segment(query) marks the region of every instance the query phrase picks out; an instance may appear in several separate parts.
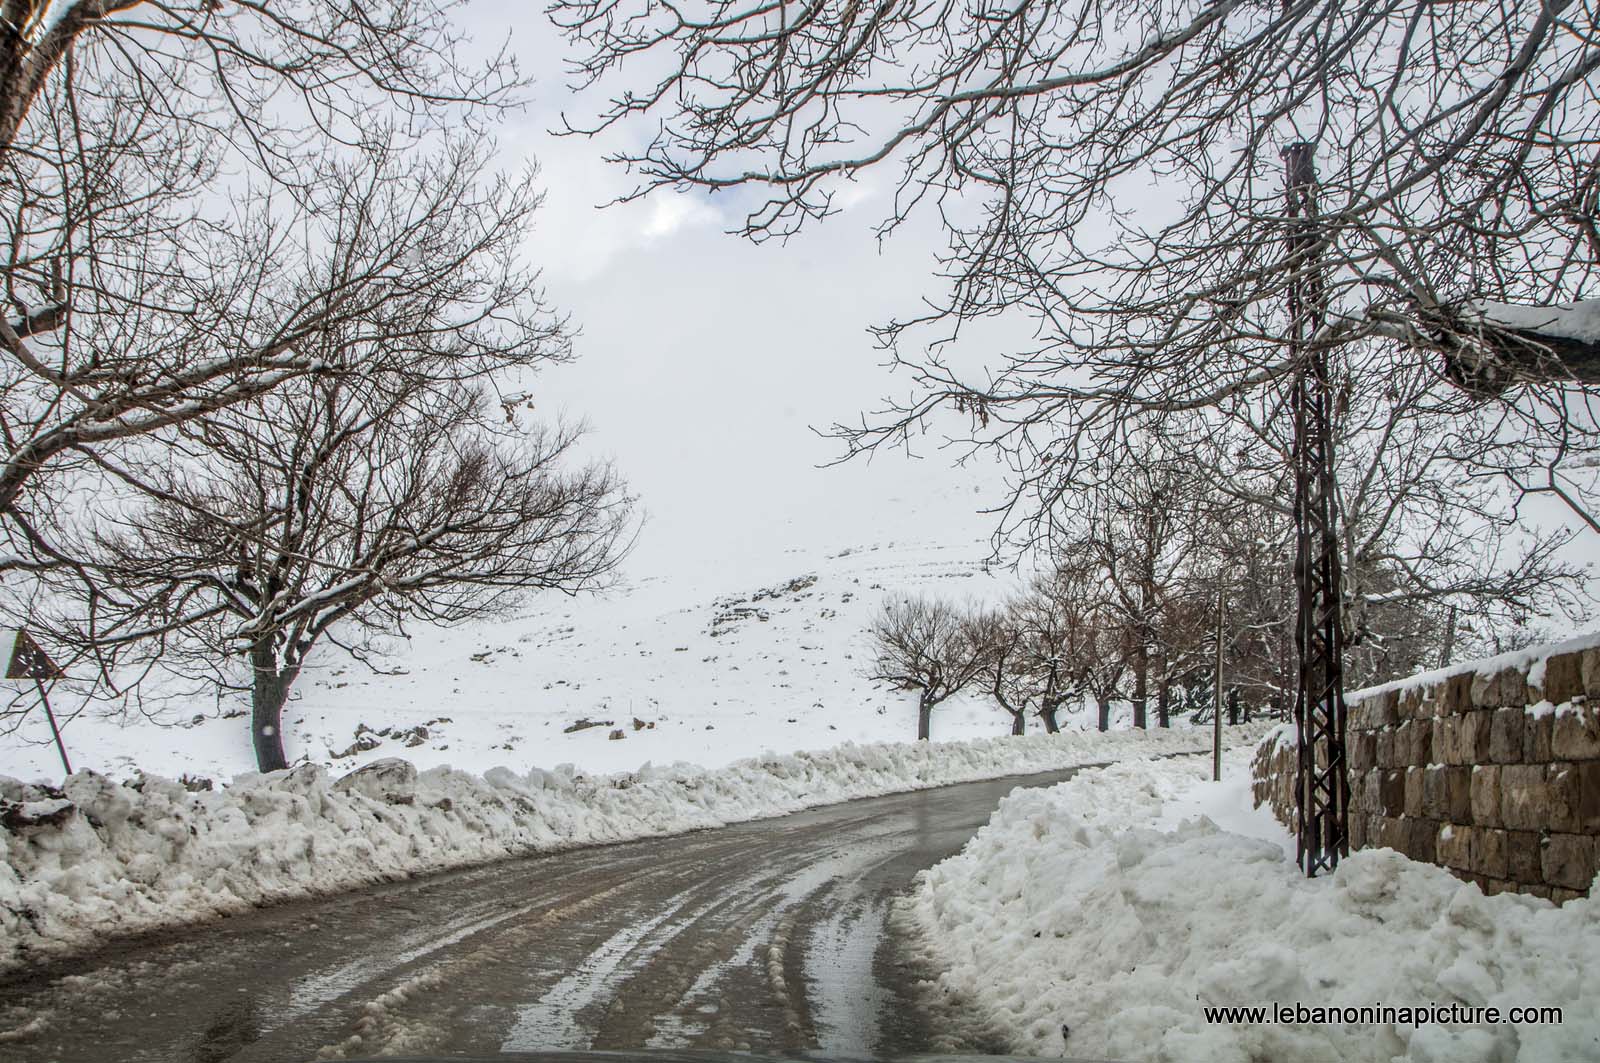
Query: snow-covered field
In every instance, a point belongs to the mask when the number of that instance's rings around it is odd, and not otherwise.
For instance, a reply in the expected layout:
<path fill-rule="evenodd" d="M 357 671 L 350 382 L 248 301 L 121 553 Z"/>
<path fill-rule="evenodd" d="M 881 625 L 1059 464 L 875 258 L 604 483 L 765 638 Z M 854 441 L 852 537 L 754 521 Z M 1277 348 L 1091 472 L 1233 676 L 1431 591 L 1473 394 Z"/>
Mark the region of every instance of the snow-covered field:
<path fill-rule="evenodd" d="M 0 838 L 6 849 L 0 868 L 0 968 L 100 942 L 105 936 L 209 918 L 259 904 L 523 853 L 713 827 L 858 797 L 1204 747 L 1210 733 L 1192 729 L 1005 737 L 949 743 L 851 744 L 819 754 L 770 755 L 713 770 L 684 765 L 592 778 L 571 772 L 490 770 L 483 777 L 442 767 L 421 772 L 400 759 L 377 762 L 337 781 L 319 764 L 240 779 L 225 789 L 197 792 L 153 775 L 122 784 L 92 772 L 79 772 L 57 792 L 0 777 Z M 1266 729 L 1258 724 L 1227 729 L 1231 741 L 1254 742 Z"/>
<path fill-rule="evenodd" d="M 1562 905 L 1509 893 L 1486 898 L 1477 887 L 1390 850 L 1363 850 L 1342 861 L 1335 874 L 1307 881 L 1293 864 L 1294 843 L 1266 810 L 1250 810 L 1248 749 L 1228 754 L 1223 783 L 1211 784 L 1209 757 L 1127 763 L 1079 775 L 1055 788 L 1014 792 L 962 853 L 924 873 L 906 911 L 939 978 L 936 990 L 957 995 L 1020 1053 L 1193 1063 L 1301 1060 L 1533 1063 L 1600 1059 L 1600 901 L 1585 899 Z M 1462 1004 L 1500 1007 L 1561 1006 L 1565 1021 L 1558 1025 L 1338 1025 L 1206 1024 L 1202 1006 L 1273 1004 L 1318 1006 Z"/>
<path fill-rule="evenodd" d="M 912 699 L 865 679 L 863 629 L 887 593 L 922 593 L 992 602 L 1014 591 L 1020 580 L 1011 572 L 984 570 L 987 543 L 975 540 L 961 544 L 887 543 L 847 550 L 796 551 L 644 580 L 600 597 L 536 596 L 519 618 L 447 630 L 419 627 L 376 662 L 391 674 L 377 674 L 329 646 L 313 657 L 286 710 L 285 735 L 289 760 L 327 765 L 338 774 L 379 758 L 401 756 L 424 768 L 448 765 L 479 771 L 501 764 L 519 771 L 568 763 L 588 772 L 613 772 L 684 760 L 711 768 L 765 753 L 829 748 L 845 741 L 899 741 L 915 736 Z M 244 698 L 170 704 L 160 719 L 107 720 L 87 711 L 67 724 L 64 735 L 74 764 L 124 778 L 141 769 L 177 778 L 185 773 L 221 780 L 253 769 Z M 60 766 L 41 715 L 34 713 L 24 734 L 0 737 L 0 775 L 59 780 Z M 937 709 L 932 732 L 940 741 L 1008 734 L 1010 719 L 983 696 L 961 696 Z M 1063 718 L 1066 726 L 1083 727 L 1093 722 L 1083 713 Z M 54 698 L 58 713 L 72 706 L 63 692 Z M 585 720 L 597 725 L 566 731 Z"/>

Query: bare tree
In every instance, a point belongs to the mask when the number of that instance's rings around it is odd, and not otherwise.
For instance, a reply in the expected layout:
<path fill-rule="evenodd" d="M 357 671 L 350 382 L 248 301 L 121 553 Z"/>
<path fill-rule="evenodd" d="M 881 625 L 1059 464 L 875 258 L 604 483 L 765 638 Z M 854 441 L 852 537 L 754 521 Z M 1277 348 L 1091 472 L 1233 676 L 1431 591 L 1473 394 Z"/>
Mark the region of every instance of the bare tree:
<path fill-rule="evenodd" d="M 976 681 L 981 681 L 994 701 L 1010 717 L 1012 735 L 1025 735 L 1031 692 L 1024 664 L 1026 632 L 1011 610 L 979 609 L 964 618 L 969 638 L 981 651 L 981 669 Z"/>
<path fill-rule="evenodd" d="M 172 3 L 131 0 L 5 0 L 0 5 L 0 159 L 15 149 L 37 102 L 60 88 L 72 65 L 104 65 L 119 72 L 123 109 L 160 111 L 164 119 L 223 128 L 259 158 L 292 158 L 307 129 L 352 133 L 369 123 L 374 102 L 400 110 L 415 124 L 443 111 L 458 119 L 470 118 L 473 108 L 506 106 L 517 83 L 515 69 L 503 55 L 475 65 L 462 62 L 456 3 L 446 0 L 399 4 L 388 0 L 351 5 L 321 0 L 294 0 L 273 5 L 182 0 Z"/>
<path fill-rule="evenodd" d="M 408 619 L 447 625 L 503 612 L 531 590 L 581 591 L 602 585 L 625 549 L 631 503 L 607 466 L 564 469 L 577 435 L 565 429 L 527 431 L 470 387 L 411 380 L 391 371 L 362 382 L 337 376 L 304 378 L 185 426 L 180 444 L 185 458 L 150 473 L 144 489 L 152 500 L 92 536 L 100 594 L 80 630 L 92 646 L 127 645 L 126 658 L 153 660 L 178 673 L 210 675 L 222 687 L 239 687 L 241 670 L 252 699 L 251 730 L 258 766 L 264 772 L 286 767 L 281 723 L 286 699 L 309 654 L 325 641 L 361 654 L 371 636 L 403 634 Z"/>
<path fill-rule="evenodd" d="M 1060 731 L 1059 712 L 1086 695 L 1096 666 L 1103 665 L 1107 625 L 1110 621 L 1103 584 L 1088 567 L 1063 557 L 1047 572 L 1034 577 L 1027 590 L 1011 603 L 1010 618 L 1022 637 L 1013 665 L 1012 680 L 1023 702 L 1029 703 L 1049 734 Z"/>
<path fill-rule="evenodd" d="M 481 119 L 514 102 L 519 78 L 504 56 L 464 62 L 450 2 L 351 5 L 305 0 L 273 5 L 131 0 L 5 0 L 0 6 L 0 293 L 0 522 L 16 542 L 9 561 L 32 567 L 62 562 L 39 525 L 54 499 L 22 497 L 41 470 L 95 464 L 119 443 L 258 395 L 303 373 L 341 367 L 313 337 L 359 318 L 381 330 L 384 304 L 440 291 L 452 273 L 461 299 L 435 325 L 472 328 L 520 314 L 516 276 L 501 270 L 498 287 L 485 284 L 484 257 L 506 252 L 534 198 L 514 181 L 485 182 L 477 192 L 505 205 L 497 216 L 466 209 L 462 182 L 484 176 Z M 487 232 L 481 222 L 493 216 L 502 231 Z"/>
<path fill-rule="evenodd" d="M 1285 345 L 1287 290 L 1300 261 L 1285 251 L 1280 148 L 1311 141 L 1318 157 L 1319 255 L 1329 308 L 1325 325 L 1304 349 L 1362 351 L 1358 387 L 1381 395 L 1389 368 L 1427 370 L 1467 421 L 1493 395 L 1499 424 L 1474 434 L 1467 452 L 1494 452 L 1501 471 L 1567 467 L 1595 453 L 1597 423 L 1582 386 L 1600 382 L 1595 363 L 1562 362 L 1560 345 L 1513 310 L 1592 297 L 1600 248 L 1596 215 L 1600 111 L 1590 105 L 1600 39 L 1594 5 L 1528 0 L 1483 4 L 1301 2 L 1272 6 L 1115 0 L 1083 10 L 1032 0 L 1011 4 L 785 6 L 718 2 L 690 13 L 674 5 L 558 0 L 552 14 L 573 40 L 584 79 L 615 86 L 597 127 L 650 119 L 642 146 L 624 158 L 643 177 L 639 189 L 751 187 L 757 194 L 742 231 L 753 238 L 780 236 L 834 211 L 838 188 L 887 168 L 895 190 L 882 231 L 892 231 L 921 206 L 936 210 L 950 238 L 941 282 L 923 310 L 884 325 L 877 334 L 912 381 L 910 394 L 838 433 L 850 453 L 908 441 L 935 420 L 969 445 L 1003 450 L 1017 472 L 1004 529 L 1032 544 L 1059 498 L 1129 460 L 1127 422 L 1201 409 L 1230 413 L 1240 397 L 1277 393 L 1299 366 Z M 1038 341 L 977 360 L 960 357 L 962 323 L 989 316 L 1027 318 Z"/>
<path fill-rule="evenodd" d="M 57 225 L 50 196 L 25 201 L 5 218 L 15 251 L 8 277 L 13 304 L 27 307 L 26 290 L 65 292 L 62 313 L 26 335 L 0 320 L 0 451 L 0 514 L 14 545 L 7 564 L 31 568 L 73 563 L 49 525 L 63 512 L 62 495 L 83 487 L 75 478 L 38 480 L 40 470 L 51 467 L 135 483 L 150 450 L 137 442 L 311 374 L 366 373 L 363 351 L 377 345 L 409 360 L 409 372 L 420 378 L 465 380 L 511 362 L 531 364 L 567 356 L 560 324 L 544 310 L 535 272 L 521 263 L 521 245 L 538 202 L 529 175 L 510 180 L 486 172 L 484 146 L 454 142 L 435 155 L 405 158 L 397 145 L 350 158 L 313 161 L 321 176 L 289 203 L 283 193 L 247 193 L 228 225 L 197 218 L 171 197 L 186 188 L 186 154 L 157 151 L 168 140 L 159 136 L 133 157 L 119 149 L 107 179 L 107 201 L 88 196 L 66 225 Z M 52 187 L 81 188 L 76 149 L 55 158 Z M 40 251 L 17 258 L 38 232 L 50 235 Z"/>
<path fill-rule="evenodd" d="M 887 600 L 869 627 L 868 635 L 873 654 L 868 677 L 890 683 L 896 689 L 918 693 L 918 740 L 929 740 L 933 709 L 954 694 L 968 687 L 984 668 L 984 646 L 976 642 L 958 607 L 944 600 L 918 597 Z"/>

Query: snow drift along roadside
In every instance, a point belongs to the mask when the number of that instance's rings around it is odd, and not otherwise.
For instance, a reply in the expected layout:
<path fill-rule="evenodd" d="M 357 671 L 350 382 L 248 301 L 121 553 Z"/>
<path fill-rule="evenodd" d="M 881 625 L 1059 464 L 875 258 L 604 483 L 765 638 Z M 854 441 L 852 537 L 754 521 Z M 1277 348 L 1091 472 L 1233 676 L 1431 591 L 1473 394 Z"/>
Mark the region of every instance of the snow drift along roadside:
<path fill-rule="evenodd" d="M 1164 803 L 1221 809 L 1210 792 L 1232 787 L 1229 825 L 1248 819 L 1248 750 L 1230 754 L 1223 784 L 1209 784 L 1209 758 L 1126 763 L 1076 776 L 1055 788 L 1013 792 L 963 852 L 923 873 L 907 909 L 942 989 L 967 1003 L 1020 1053 L 1146 1061 L 1379 1060 L 1523 1063 L 1600 1059 L 1600 900 L 1552 903 L 1512 893 L 1486 897 L 1477 887 L 1386 848 L 1354 852 L 1332 875 L 1305 880 L 1281 846 L 1258 836 L 1224 831 L 1203 815 L 1186 819 L 1174 830 L 1152 829 L 1158 818 L 1176 819 Z M 1450 1004 L 1560 1006 L 1566 1020 L 1560 1026 L 1206 1025 L 1202 1006 L 1298 1003 L 1310 1006 Z M 1253 832 L 1284 836 L 1269 818 Z"/>
<path fill-rule="evenodd" d="M 565 769 L 518 774 L 500 767 L 479 776 L 443 767 L 421 773 L 402 760 L 379 761 L 334 782 L 319 765 L 239 778 L 224 790 L 193 793 L 167 779 L 144 775 L 121 785 L 97 773 L 79 772 L 58 791 L 0 777 L 0 838 L 6 853 L 0 872 L 0 969 L 96 945 L 107 936 L 202 920 L 258 905 L 521 854 L 679 832 L 777 815 L 848 799 L 1111 760 L 1193 750 L 1209 744 L 1209 730 L 1010 737 L 951 743 L 851 744 L 820 752 L 758 757 L 712 771 L 685 764 L 589 778 Z M 1258 740 L 1263 726 L 1228 728 L 1230 743 Z"/>

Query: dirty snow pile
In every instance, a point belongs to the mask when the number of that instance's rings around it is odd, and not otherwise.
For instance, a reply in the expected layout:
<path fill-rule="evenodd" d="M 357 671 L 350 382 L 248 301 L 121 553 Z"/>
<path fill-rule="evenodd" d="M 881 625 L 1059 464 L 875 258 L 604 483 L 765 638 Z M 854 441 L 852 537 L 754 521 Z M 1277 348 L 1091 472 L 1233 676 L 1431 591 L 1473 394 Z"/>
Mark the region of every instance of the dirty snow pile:
<path fill-rule="evenodd" d="M 1355 852 L 1331 875 L 1307 881 L 1293 864 L 1293 843 L 1265 810 L 1249 809 L 1247 750 L 1228 754 L 1224 782 L 1210 784 L 1210 758 L 1125 763 L 1077 776 L 1055 788 L 1014 792 L 963 852 L 923 874 L 907 909 L 943 991 L 970 1007 L 1019 1053 L 1192 1063 L 1267 1060 L 1549 1061 L 1600 1059 L 1599 901 L 1578 899 L 1558 908 L 1547 901 L 1509 893 L 1486 898 L 1477 887 L 1386 848 Z M 1317 1006 L 1427 1005 L 1560 1006 L 1562 1025 L 1206 1025 L 1204 1005 L 1269 1005 Z"/>
<path fill-rule="evenodd" d="M 1127 758 L 1196 750 L 1210 739 L 1204 730 L 998 737 L 957 743 L 847 744 L 827 751 L 758 757 L 713 770 L 684 764 L 588 778 L 567 766 L 553 771 L 493 769 L 480 776 L 441 766 L 420 773 L 405 760 L 381 760 L 334 781 L 322 766 L 304 765 L 280 773 L 242 775 L 228 788 L 195 792 L 167 779 L 145 775 L 121 784 L 93 772 L 78 772 L 57 789 L 0 777 L 0 968 L 93 944 L 105 936 L 214 917 L 264 903 L 518 854 L 677 832 L 765 817 L 847 799 Z M 1254 742 L 1265 730 L 1260 724 L 1227 729 L 1230 742 Z"/>

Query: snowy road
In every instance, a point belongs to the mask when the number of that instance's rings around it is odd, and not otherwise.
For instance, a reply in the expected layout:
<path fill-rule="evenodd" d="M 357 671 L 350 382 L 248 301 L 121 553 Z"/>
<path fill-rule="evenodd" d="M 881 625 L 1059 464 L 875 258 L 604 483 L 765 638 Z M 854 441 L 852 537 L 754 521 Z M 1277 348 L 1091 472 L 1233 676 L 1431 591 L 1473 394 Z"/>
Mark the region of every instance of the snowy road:
<path fill-rule="evenodd" d="M 1014 785 L 1057 782 L 1071 771 L 874 798 L 705 832 L 529 858 L 323 900 L 263 910 L 202 930 L 143 940 L 42 974 L 0 982 L 0 1054 L 13 1063 L 36 1060 L 273 1061 L 434 1051 L 490 1053 L 515 1049 L 664 1047 L 799 1050 L 882 1056 L 934 1049 L 985 1049 L 982 1033 L 958 1029 L 951 1014 L 930 1014 L 913 989 L 917 974 L 899 963 L 888 928 L 891 901 L 919 871 L 960 848 Z"/>

